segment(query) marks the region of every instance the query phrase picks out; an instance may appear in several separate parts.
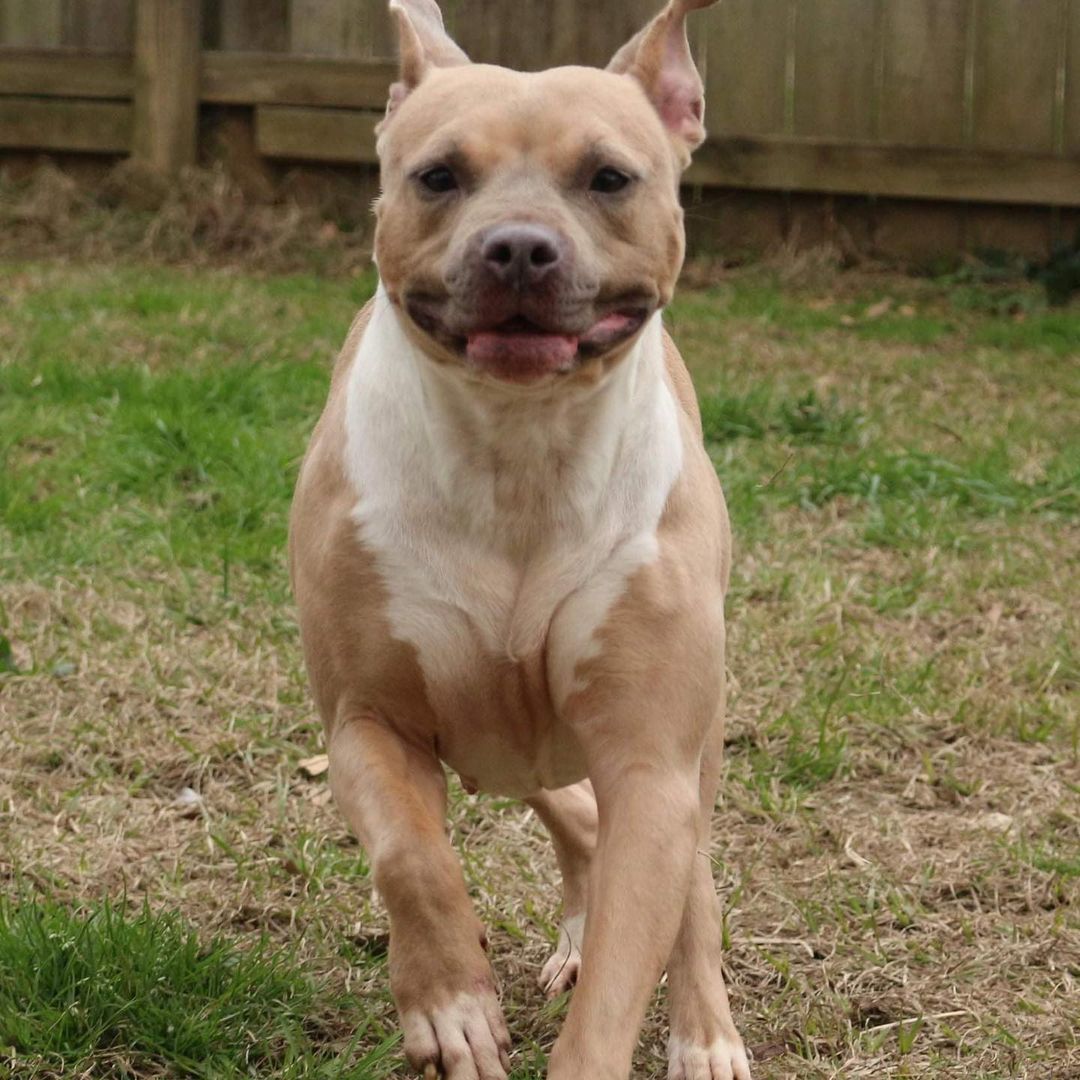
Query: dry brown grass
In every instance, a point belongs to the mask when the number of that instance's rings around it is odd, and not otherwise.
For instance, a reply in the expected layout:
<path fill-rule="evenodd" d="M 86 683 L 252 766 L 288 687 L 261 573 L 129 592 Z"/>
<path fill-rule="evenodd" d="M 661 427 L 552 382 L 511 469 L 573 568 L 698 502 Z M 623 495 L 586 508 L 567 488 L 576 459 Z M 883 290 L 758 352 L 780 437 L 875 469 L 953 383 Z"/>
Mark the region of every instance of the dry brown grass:
<path fill-rule="evenodd" d="M 795 582 L 791 600 L 748 599 L 735 619 L 732 650 L 738 683 L 730 734 L 734 763 L 716 819 L 715 861 L 731 939 L 728 968 L 736 1010 L 763 1077 L 919 1075 L 1077 1076 L 1080 973 L 1077 878 L 1035 867 L 1022 851 L 1053 832 L 1057 848 L 1080 849 L 1080 766 L 1043 745 L 1023 746 L 994 732 L 1011 694 L 1034 692 L 1014 679 L 1067 618 L 1059 603 L 1027 601 L 1006 615 L 969 610 L 913 626 L 871 617 L 857 601 L 859 578 L 874 570 L 845 561 L 843 572 L 807 612 L 805 581 Z M 7 834 L 0 865 L 52 895 L 75 900 L 122 894 L 182 913 L 200 928 L 299 940 L 310 965 L 350 985 L 393 1025 L 383 971 L 353 961 L 384 949 L 385 918 L 370 890 L 361 854 L 329 801 L 323 782 L 304 777 L 297 761 L 320 746 L 306 702 L 291 629 L 276 607 L 247 599 L 221 601 L 216 582 L 160 578 L 118 586 L 59 580 L 50 587 L 6 584 L 0 592 L 21 657 L 63 657 L 74 672 L 9 680 L 2 693 L 0 798 Z M 985 721 L 985 735 L 915 710 L 901 727 L 854 745 L 843 775 L 797 800 L 775 788 L 775 806 L 767 809 L 747 781 L 746 746 L 771 747 L 762 717 L 774 716 L 805 692 L 803 639 L 843 624 L 878 642 L 898 665 L 944 647 L 954 656 L 948 675 Z M 519 1038 L 549 1045 L 556 1027 L 532 982 L 547 952 L 557 900 L 554 861 L 536 824 L 521 808 L 486 803 L 455 793 L 453 828 L 480 911 L 489 924 L 510 1019 Z M 814 585 L 821 581 L 829 538 L 792 532 L 786 537 Z M 661 1076 L 662 1013 L 656 1010 L 641 1058 L 642 1076 Z M 782 553 L 766 548 L 742 559 L 742 586 L 753 584 Z M 898 1054 L 898 1026 L 927 1018 L 911 1053 Z M 185 786 L 202 796 L 196 808 L 174 805 Z M 178 594 L 204 626 L 169 610 Z M 999 679 L 972 684 L 973 666 L 1001 673 Z"/>
<path fill-rule="evenodd" d="M 1080 1078 L 1080 777 L 1077 667 L 1080 534 L 1075 519 L 1041 512 L 975 517 L 947 507 L 953 541 L 867 542 L 867 509 L 849 497 L 817 507 L 768 502 L 740 542 L 731 601 L 733 697 L 728 766 L 712 853 L 730 941 L 727 963 L 736 1018 L 757 1058 L 757 1077 Z M 298 763 L 320 749 L 320 731 L 309 706 L 280 558 L 262 571 L 235 569 L 226 596 L 219 575 L 196 565 L 170 565 L 134 549 L 116 564 L 36 570 L 0 581 L 0 613 L 22 674 L 0 676 L 0 871 L 10 886 L 75 902 L 109 895 L 180 912 L 202 930 L 297 943 L 308 968 L 361 995 L 386 1031 L 395 1026 L 382 966 L 387 926 L 361 852 L 329 801 L 324 779 L 305 776 Z M 1040 437 L 1068 439 L 1060 379 L 1028 381 L 1022 400 L 1008 396 L 1019 369 L 1001 357 L 978 367 L 951 339 L 926 348 L 822 336 L 786 338 L 755 318 L 736 316 L 724 328 L 733 351 L 746 358 L 745 383 L 830 380 L 848 407 L 874 412 L 867 439 L 909 438 L 939 449 L 979 440 L 1005 401 L 1032 433 L 1014 467 L 1038 474 Z M 554 935 L 558 898 L 555 865 L 537 822 L 517 806 L 454 791 L 451 826 L 479 909 L 487 924 L 524 1078 L 537 1048 L 549 1048 L 565 1003 L 544 1004 L 534 981 Z M 663 1076 L 662 990 L 642 1042 L 637 1075 Z M 685 311 L 678 318 L 689 345 L 716 332 Z M 792 451 L 779 437 L 761 480 Z M 176 803 L 186 787 L 200 799 Z"/>
<path fill-rule="evenodd" d="M 127 160 L 94 179 L 76 178 L 48 163 L 19 178 L 0 171 L 0 258 L 18 259 L 63 257 L 95 261 L 122 257 L 201 266 L 242 264 L 249 269 L 279 273 L 303 270 L 342 275 L 370 265 L 371 238 L 365 203 L 371 196 L 370 184 L 355 184 L 349 220 L 334 220 L 328 199 L 299 189 L 295 198 L 286 183 L 274 199 L 252 200 L 222 165 L 187 169 L 174 184 Z"/>

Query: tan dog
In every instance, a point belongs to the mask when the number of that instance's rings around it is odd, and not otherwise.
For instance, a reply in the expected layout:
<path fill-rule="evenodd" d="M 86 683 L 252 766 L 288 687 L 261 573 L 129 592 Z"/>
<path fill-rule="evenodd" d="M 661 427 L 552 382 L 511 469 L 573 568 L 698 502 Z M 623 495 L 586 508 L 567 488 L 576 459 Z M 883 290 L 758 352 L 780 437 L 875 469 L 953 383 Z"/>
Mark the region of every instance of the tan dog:
<path fill-rule="evenodd" d="M 551 830 L 564 882 L 565 922 L 558 950 L 541 975 L 550 993 L 578 985 L 548 1068 L 551 1080 L 625 1080 L 648 1002 L 666 964 L 671 1016 L 670 1075 L 675 1080 L 749 1080 L 747 1058 L 731 1019 L 721 971 L 721 926 L 707 851 L 720 763 L 724 701 L 724 597 L 729 571 L 729 527 L 721 490 L 704 449 L 693 387 L 659 317 L 680 272 L 684 246 L 678 179 L 702 137 L 702 86 L 686 43 L 685 14 L 713 0 L 674 0 L 602 70 L 568 67 L 530 75 L 471 63 L 446 34 L 434 0 L 392 0 L 400 29 L 401 73 L 377 139 L 383 174 L 375 249 L 382 287 L 352 326 L 301 473 L 290 527 L 292 572 L 310 681 L 327 727 L 333 795 L 368 851 L 391 920 L 390 977 L 412 1065 L 453 1080 L 504 1080 L 510 1047 L 478 921 L 445 829 L 445 762 L 469 787 L 523 798 Z"/>

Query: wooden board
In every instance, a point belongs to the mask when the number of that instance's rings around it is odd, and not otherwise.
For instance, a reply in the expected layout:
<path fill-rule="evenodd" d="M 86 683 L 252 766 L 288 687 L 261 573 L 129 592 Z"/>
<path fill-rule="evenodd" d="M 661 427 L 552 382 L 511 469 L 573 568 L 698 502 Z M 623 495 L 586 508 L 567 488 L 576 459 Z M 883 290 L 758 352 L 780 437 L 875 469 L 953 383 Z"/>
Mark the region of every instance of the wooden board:
<path fill-rule="evenodd" d="M 282 51 L 288 47 L 289 13 L 288 0 L 217 0 L 217 21 L 214 45 L 221 50 L 253 51 Z"/>
<path fill-rule="evenodd" d="M 76 50 L 19 48 L 0 50 L 0 94 L 20 94 L 50 97 L 107 98 L 128 98 L 132 96 L 134 84 L 134 66 L 131 56 L 99 55 L 89 56 Z"/>
<path fill-rule="evenodd" d="M 62 0 L 0 0 L 0 43 L 7 45 L 39 46 L 60 45 L 62 36 Z"/>
<path fill-rule="evenodd" d="M 442 5 L 448 29 L 472 59 L 500 63 L 522 70 L 536 70 L 568 64 L 604 67 L 618 49 L 655 15 L 660 5 L 654 0 L 623 0 L 619 3 L 582 3 L 578 0 L 518 0 L 513 7 L 513 16 L 507 17 L 505 8 L 492 0 L 446 0 Z"/>
<path fill-rule="evenodd" d="M 728 260 L 751 258 L 780 248 L 785 241 L 786 197 L 780 193 L 696 188 L 683 192 L 689 256 L 719 255 Z"/>
<path fill-rule="evenodd" d="M 1062 11 L 1060 0 L 979 0 L 976 30 L 974 120 L 974 145 L 989 149 L 1051 153 L 1054 149 L 1055 90 L 1057 84 Z"/>
<path fill-rule="evenodd" d="M 0 147 L 64 151 L 83 151 L 104 153 L 127 152 L 131 147 L 133 123 L 132 105 L 108 102 L 68 100 L 42 100 L 28 97 L 0 96 Z"/>
<path fill-rule="evenodd" d="M 341 56 L 344 51 L 344 27 L 342 23 L 343 12 L 339 0 L 290 0 L 289 51 L 294 54 L 302 55 Z"/>
<path fill-rule="evenodd" d="M 997 154 L 965 150 L 889 146 L 872 143 L 855 144 L 823 140 L 762 138 L 711 139 L 699 150 L 687 177 L 689 183 L 775 190 L 884 195 L 902 197 L 1044 205 L 1080 206 L 1080 160 L 1035 155 Z"/>
<path fill-rule="evenodd" d="M 801 136 L 863 140 L 876 138 L 877 58 L 879 0 L 799 0 L 795 32 L 794 133 Z"/>
<path fill-rule="evenodd" d="M 1053 233 L 1053 211 L 1047 207 L 1025 206 L 981 206 L 968 206 L 965 216 L 964 247 L 976 253 L 989 251 L 1010 252 L 1033 260 L 1046 258 L 1052 251 Z"/>
<path fill-rule="evenodd" d="M 915 264 L 927 264 L 943 256 L 956 255 L 964 249 L 964 223 L 967 206 L 962 203 L 878 199 L 874 208 L 874 230 L 870 249 L 874 254 L 889 258 L 899 258 Z"/>
<path fill-rule="evenodd" d="M 135 66 L 135 123 L 133 150 L 138 159 L 166 173 L 173 173 L 195 161 L 197 148 L 201 45 L 201 7 L 190 0 L 137 0 Z"/>
<path fill-rule="evenodd" d="M 869 249 L 872 237 L 872 201 L 864 196 L 849 196 L 800 192 L 790 192 L 787 197 L 787 210 L 785 243 L 790 249 L 809 250 L 828 247 L 844 256 Z"/>
<path fill-rule="evenodd" d="M 1066 58 L 1067 68 L 1066 75 L 1064 111 L 1064 149 L 1067 154 L 1080 156 L 1080 1 L 1072 0 L 1069 11 L 1069 22 L 1067 31 Z"/>
<path fill-rule="evenodd" d="M 313 109 L 276 106 L 259 106 L 256 111 L 256 145 L 260 153 L 269 157 L 311 161 L 360 164 L 377 162 L 374 128 L 382 117 L 381 113 L 339 109 Z"/>
<path fill-rule="evenodd" d="M 971 0 L 884 0 L 883 29 L 883 78 L 878 135 L 883 141 L 920 146 L 960 146 L 964 145 L 966 68 Z"/>
<path fill-rule="evenodd" d="M 289 29 L 289 50 L 295 54 L 318 56 L 366 58 L 389 58 L 395 54 L 387 5 L 379 0 L 290 0 Z"/>
<path fill-rule="evenodd" d="M 384 109 L 390 84 L 396 77 L 397 67 L 392 63 L 293 57 L 270 54 L 223 52 L 204 52 L 203 57 L 201 96 L 203 101 L 219 104 L 269 104 Z"/>
<path fill-rule="evenodd" d="M 133 48 L 134 36 L 134 0 L 65 0 L 63 11 L 62 40 L 65 45 L 93 52 L 118 52 L 129 51 Z"/>
<path fill-rule="evenodd" d="M 567 8 L 567 0 L 550 0 L 542 6 L 535 0 L 519 0 L 514 6 L 512 15 L 496 10 L 493 5 L 472 3 L 458 5 L 453 32 L 454 37 L 471 58 L 478 62 L 495 63 L 518 70 L 538 70 L 551 66 L 553 27 Z M 590 22 L 596 13 L 580 3 L 576 7 L 576 22 L 578 26 Z M 593 49 L 603 51 L 604 35 L 592 40 Z M 575 62 L 583 62 L 580 55 Z"/>
<path fill-rule="evenodd" d="M 787 0 L 728 0 L 701 15 L 704 62 L 702 66 L 706 89 L 705 121 L 709 132 L 717 134 L 759 135 L 779 134 L 785 131 L 789 50 L 795 46 L 788 33 L 790 6 Z"/>

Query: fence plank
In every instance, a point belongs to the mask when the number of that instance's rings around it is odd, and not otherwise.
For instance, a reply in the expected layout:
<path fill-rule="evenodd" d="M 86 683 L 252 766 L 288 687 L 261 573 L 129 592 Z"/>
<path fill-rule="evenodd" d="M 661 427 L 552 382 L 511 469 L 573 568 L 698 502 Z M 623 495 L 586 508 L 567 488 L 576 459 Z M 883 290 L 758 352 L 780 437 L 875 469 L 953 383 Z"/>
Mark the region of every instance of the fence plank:
<path fill-rule="evenodd" d="M 605 67 L 621 46 L 638 32 L 656 13 L 660 6 L 655 0 L 627 0 L 617 5 L 583 4 L 574 0 L 555 0 L 550 6 L 553 24 L 548 63 L 534 62 L 532 66 L 537 67 L 571 64 Z M 691 15 L 691 23 L 694 28 L 712 16 L 711 12 L 707 15 Z"/>
<path fill-rule="evenodd" d="M 535 70 L 567 64 L 605 66 L 620 46 L 654 15 L 660 6 L 657 0 L 625 0 L 619 4 L 583 3 L 578 0 L 518 0 L 509 18 L 500 0 L 443 0 L 442 6 L 447 28 L 473 60 L 500 64 L 523 70 Z"/>
<path fill-rule="evenodd" d="M 702 16 L 705 63 L 706 102 L 705 119 L 709 131 L 719 134 L 780 134 L 785 127 L 787 79 L 789 0 L 730 0 Z"/>
<path fill-rule="evenodd" d="M 60 44 L 62 33 L 62 11 L 61 0 L 0 0 L 0 42 L 7 45 L 47 46 Z"/>
<path fill-rule="evenodd" d="M 124 98 L 132 97 L 134 84 L 133 62 L 130 56 L 99 55 L 89 56 L 72 49 L 3 48 L 0 52 L 0 94 L 20 94 L 53 97 Z"/>
<path fill-rule="evenodd" d="M 977 28 L 974 115 L 974 144 L 988 149 L 1038 152 L 1051 152 L 1054 147 L 1053 121 L 1060 27 L 1060 6 L 1057 0 L 980 0 Z"/>
<path fill-rule="evenodd" d="M 967 249 L 976 253 L 989 251 L 1010 252 L 1032 259 L 1043 257 L 1053 249 L 1053 224 L 1054 210 L 1045 206 L 1007 206 L 981 205 L 967 207 L 964 226 L 964 244 Z"/>
<path fill-rule="evenodd" d="M 289 27 L 289 50 L 303 55 L 386 59 L 395 56 L 395 43 L 386 4 L 378 0 L 290 0 Z"/>
<path fill-rule="evenodd" d="M 565 0 L 550 0 L 541 7 L 535 0 L 516 3 L 512 16 L 497 17 L 494 12 L 488 11 L 490 17 L 485 21 L 490 33 L 488 38 L 490 49 L 476 58 L 500 64 L 518 70 L 540 70 L 551 66 L 552 42 L 552 16 L 560 6 L 565 7 Z M 577 4 L 578 24 L 588 22 L 596 10 L 590 11 L 588 5 Z M 602 46 L 604 38 L 592 41 L 593 47 Z M 579 58 L 575 62 L 582 63 L 583 59 Z"/>
<path fill-rule="evenodd" d="M 293 54 L 340 56 L 341 48 L 342 28 L 340 24 L 341 9 L 337 0 L 290 0 L 289 49 Z"/>
<path fill-rule="evenodd" d="M 875 134 L 875 97 L 877 0 L 799 0 L 796 26 L 794 110 L 796 135 L 845 138 L 856 140 L 873 138 Z"/>
<path fill-rule="evenodd" d="M 127 104 L 57 99 L 44 101 L 30 97 L 0 97 L 0 147 L 8 148 L 97 152 L 102 153 L 127 152 L 132 145 L 133 107 Z"/>
<path fill-rule="evenodd" d="M 266 52 L 281 51 L 287 48 L 289 19 L 288 0 L 218 0 L 217 25 L 215 39 L 216 46 L 223 50 L 254 51 Z"/>
<path fill-rule="evenodd" d="M 885 141 L 926 146 L 962 146 L 964 142 L 965 110 L 966 57 L 971 0 L 886 0 L 883 22 L 884 76 L 878 136 Z"/>
<path fill-rule="evenodd" d="M 189 0 L 137 0 L 136 18 L 134 154 L 137 158 L 167 173 L 172 173 L 196 160 L 201 48 L 201 6 Z"/>
<path fill-rule="evenodd" d="M 1067 49 L 1066 92 L 1064 119 L 1064 148 L 1066 153 L 1080 156 L 1080 2 L 1074 0 L 1070 3 Z"/>
<path fill-rule="evenodd" d="M 753 189 L 803 191 L 1027 204 L 1080 206 L 1080 159 L 971 150 L 909 147 L 821 140 L 760 137 L 711 139 L 700 150 L 687 175 L 688 182 Z"/>
<path fill-rule="evenodd" d="M 210 51 L 203 54 L 201 99 L 216 104 L 267 104 L 384 109 L 389 85 L 395 79 L 397 69 L 395 63 L 314 58 L 299 58 L 285 55 L 219 52 Z"/>
<path fill-rule="evenodd" d="M 120 52 L 129 51 L 133 48 L 134 34 L 134 0 L 64 0 L 63 8 L 62 39 L 64 45 L 75 47 L 94 52 Z"/>
<path fill-rule="evenodd" d="M 315 109 L 269 106 L 260 106 L 256 111 L 256 144 L 259 152 L 269 157 L 340 163 L 371 164 L 376 162 L 374 128 L 382 117 L 381 113 L 339 109 Z"/>

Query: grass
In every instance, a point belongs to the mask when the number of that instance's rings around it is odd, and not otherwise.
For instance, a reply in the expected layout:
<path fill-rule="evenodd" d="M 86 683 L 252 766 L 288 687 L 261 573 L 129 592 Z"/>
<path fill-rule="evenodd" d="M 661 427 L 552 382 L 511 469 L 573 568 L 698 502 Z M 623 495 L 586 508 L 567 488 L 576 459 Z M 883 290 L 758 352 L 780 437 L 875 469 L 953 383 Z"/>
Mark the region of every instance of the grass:
<path fill-rule="evenodd" d="M 730 598 L 732 694 L 727 767 L 712 858 L 723 902 L 733 1006 L 763 1078 L 917 1076 L 973 1079 L 1080 1076 L 1080 587 L 1079 310 L 1046 308 L 1040 290 L 1021 283 L 802 273 L 783 267 L 742 272 L 684 292 L 668 316 L 699 389 L 706 440 L 730 501 L 738 548 Z M 0 1076 L 187 1076 L 384 1077 L 400 1071 L 386 981 L 386 922 L 361 849 L 300 761 L 321 748 L 300 661 L 283 555 L 288 500 L 303 446 L 325 394 L 329 364 L 373 279 L 118 263 L 104 267 L 46 261 L 0 264 L 0 872 L 15 898 L 0 910 Z M 451 825 L 491 946 L 515 1043 L 515 1080 L 538 1078 L 567 1002 L 543 1003 L 533 980 L 557 931 L 557 870 L 537 823 L 515 803 L 471 797 L 453 788 Z M 663 990 L 644 1033 L 635 1076 L 663 1076 Z"/>
<path fill-rule="evenodd" d="M 0 904 L 0 1045 L 14 1074 L 69 1075 L 107 1064 L 119 1074 L 142 1075 L 170 1067 L 209 1080 L 271 1074 L 278 1077 L 359 1080 L 388 1074 L 387 1060 L 396 1040 L 386 1039 L 353 1063 L 348 1054 L 366 1022 L 355 1001 L 324 1000 L 288 952 L 278 951 L 265 937 L 244 950 L 220 936 L 203 942 L 197 932 L 174 915 L 152 913 L 146 906 L 131 915 L 106 903 L 80 914 L 55 902 Z"/>

